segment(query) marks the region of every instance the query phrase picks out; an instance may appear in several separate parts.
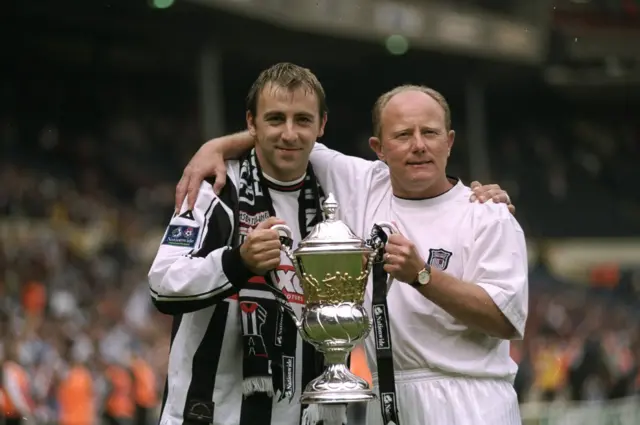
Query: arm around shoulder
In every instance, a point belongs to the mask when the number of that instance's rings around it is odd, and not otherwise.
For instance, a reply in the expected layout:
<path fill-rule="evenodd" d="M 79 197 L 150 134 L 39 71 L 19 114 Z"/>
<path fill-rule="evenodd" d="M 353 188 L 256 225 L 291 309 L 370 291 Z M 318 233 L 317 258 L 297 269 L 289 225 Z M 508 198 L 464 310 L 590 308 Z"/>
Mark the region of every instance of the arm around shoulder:
<path fill-rule="evenodd" d="M 363 190 L 363 184 L 369 184 L 368 177 L 372 169 L 378 164 L 382 165 L 381 161 L 370 161 L 358 157 L 346 155 L 327 147 L 323 143 L 316 142 L 310 156 L 310 161 L 317 178 L 323 188 L 327 191 L 332 191 L 337 198 L 339 203 L 348 203 L 356 192 Z"/>
<path fill-rule="evenodd" d="M 247 281 L 251 274 L 240 257 L 238 248 L 232 248 L 232 240 L 234 220 L 233 211 L 223 200 L 225 191 L 236 190 L 231 183 L 226 186 L 220 197 L 216 196 L 210 183 L 202 182 L 196 203 L 192 211 L 185 206 L 170 221 L 148 275 L 151 296 L 155 306 L 162 312 L 168 314 L 180 314 L 194 311 L 211 306 L 238 292 Z"/>

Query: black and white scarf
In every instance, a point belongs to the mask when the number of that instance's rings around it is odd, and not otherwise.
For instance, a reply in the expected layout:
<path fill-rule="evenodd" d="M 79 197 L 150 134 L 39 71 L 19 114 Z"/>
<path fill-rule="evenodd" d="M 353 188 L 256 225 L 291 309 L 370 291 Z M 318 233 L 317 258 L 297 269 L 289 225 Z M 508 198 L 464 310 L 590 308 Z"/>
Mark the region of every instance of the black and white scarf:
<path fill-rule="evenodd" d="M 289 315 L 292 311 L 287 299 L 275 284 L 276 279 L 273 271 L 264 276 L 255 276 L 249 279 L 248 284 L 238 293 L 243 337 L 243 394 L 247 397 L 261 392 L 269 397 L 278 396 L 278 401 L 286 400 L 291 401 L 295 392 L 295 377 L 297 329 L 292 319 Z M 237 243 L 241 244 L 250 230 L 269 217 L 275 215 L 271 198 L 254 149 L 241 160 L 237 221 L 238 237 Z M 321 206 L 324 200 L 324 193 L 316 180 L 310 164 L 301 185 L 299 201 L 299 227 L 303 238 L 323 219 Z M 292 243 L 283 239 L 284 243 Z"/>

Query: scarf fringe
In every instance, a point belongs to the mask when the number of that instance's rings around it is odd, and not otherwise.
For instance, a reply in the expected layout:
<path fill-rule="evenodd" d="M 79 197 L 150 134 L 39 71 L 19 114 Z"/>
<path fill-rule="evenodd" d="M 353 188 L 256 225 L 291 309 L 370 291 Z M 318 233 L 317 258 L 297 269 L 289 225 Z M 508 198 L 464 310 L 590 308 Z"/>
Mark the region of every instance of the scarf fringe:
<path fill-rule="evenodd" d="M 347 423 L 347 406 L 342 404 L 310 404 L 304 411 L 302 418 L 302 425 L 316 425 L 318 422 L 323 421 L 323 425 L 343 425 Z"/>
<path fill-rule="evenodd" d="M 243 384 L 243 395 L 246 397 L 258 392 L 259 393 L 265 393 L 271 397 L 273 397 L 274 393 L 272 378 L 270 377 L 253 377 L 244 379 Z"/>

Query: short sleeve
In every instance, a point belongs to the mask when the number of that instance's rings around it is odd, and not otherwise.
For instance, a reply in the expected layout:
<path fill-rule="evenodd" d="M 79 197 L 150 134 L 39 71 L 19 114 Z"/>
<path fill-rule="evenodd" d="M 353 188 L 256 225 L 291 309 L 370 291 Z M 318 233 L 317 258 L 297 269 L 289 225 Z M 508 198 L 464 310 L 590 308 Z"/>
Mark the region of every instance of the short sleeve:
<path fill-rule="evenodd" d="M 522 339 L 528 312 L 528 261 L 526 243 L 523 230 L 516 220 L 508 211 L 505 205 L 490 203 L 484 204 L 476 204 L 477 208 L 476 227 L 474 231 L 474 242 L 464 269 L 463 280 L 477 284 L 487 292 L 494 302 L 518 332 L 514 339 Z"/>

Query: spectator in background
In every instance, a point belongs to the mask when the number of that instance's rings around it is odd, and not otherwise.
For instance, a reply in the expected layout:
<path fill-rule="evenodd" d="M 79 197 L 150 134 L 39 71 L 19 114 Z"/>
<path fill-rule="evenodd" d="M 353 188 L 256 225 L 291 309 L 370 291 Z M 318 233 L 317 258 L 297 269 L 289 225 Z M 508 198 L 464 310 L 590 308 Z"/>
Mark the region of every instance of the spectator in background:
<path fill-rule="evenodd" d="M 133 350 L 132 356 L 131 369 L 133 378 L 134 392 L 134 397 L 136 409 L 134 425 L 151 425 L 153 416 L 153 410 L 158 404 L 156 376 L 152 368 L 149 363 L 142 354 L 140 348 Z"/>
<path fill-rule="evenodd" d="M 20 348 L 20 342 L 12 338 L 8 338 L 3 340 L 3 355 L 1 367 L 1 374 L 2 380 L 0 390 L 0 400 L 1 412 L 5 425 L 19 425 L 25 422 L 29 423 L 35 419 L 35 404 L 31 396 L 31 378 L 19 360 L 18 351 Z"/>
<path fill-rule="evenodd" d="M 60 370 L 56 371 L 57 375 L 56 390 L 58 406 L 58 425 L 94 425 L 97 416 L 96 403 L 96 390 L 92 374 L 86 365 L 86 358 L 82 353 L 74 349 L 74 345 L 69 341 L 66 345 L 66 349 L 64 353 L 63 360 L 67 366 Z"/>

